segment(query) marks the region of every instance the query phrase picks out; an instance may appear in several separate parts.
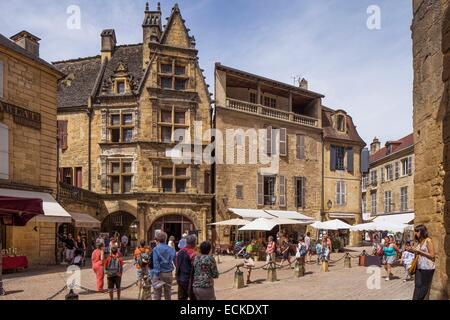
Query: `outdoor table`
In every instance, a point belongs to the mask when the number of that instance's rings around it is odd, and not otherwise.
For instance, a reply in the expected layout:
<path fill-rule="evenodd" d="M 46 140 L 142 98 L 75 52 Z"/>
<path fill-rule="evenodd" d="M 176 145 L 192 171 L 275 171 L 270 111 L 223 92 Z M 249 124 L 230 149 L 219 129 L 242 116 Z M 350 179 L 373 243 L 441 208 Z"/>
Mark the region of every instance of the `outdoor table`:
<path fill-rule="evenodd" d="M 2 267 L 3 271 L 11 270 L 15 270 L 23 268 L 28 268 L 28 260 L 26 256 L 14 256 L 16 257 L 8 256 L 3 256 L 2 263 Z"/>

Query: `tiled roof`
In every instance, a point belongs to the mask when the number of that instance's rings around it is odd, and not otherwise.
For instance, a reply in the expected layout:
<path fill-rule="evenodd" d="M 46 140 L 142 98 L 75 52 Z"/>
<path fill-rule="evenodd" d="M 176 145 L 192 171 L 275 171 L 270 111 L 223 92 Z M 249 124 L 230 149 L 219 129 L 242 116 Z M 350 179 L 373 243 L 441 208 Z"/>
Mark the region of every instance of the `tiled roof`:
<path fill-rule="evenodd" d="M 58 109 L 73 107 L 87 106 L 88 100 L 94 87 L 96 80 L 101 68 L 101 57 L 99 56 L 87 58 L 54 63 L 55 67 L 66 74 L 67 81 L 61 81 L 58 86 Z"/>
<path fill-rule="evenodd" d="M 391 141 L 387 143 L 392 143 L 392 150 L 391 154 L 395 153 L 410 147 L 414 145 L 414 136 L 415 135 L 411 134 L 397 141 Z M 382 148 L 374 154 L 370 156 L 370 163 L 372 163 L 377 161 L 387 156 L 388 156 L 387 151 L 387 147 L 383 147 L 385 148 Z"/>
<path fill-rule="evenodd" d="M 0 35 L 0 45 L 5 47 L 22 55 L 43 65 L 49 68 L 55 72 L 59 73 L 59 72 L 53 65 L 42 59 L 30 53 L 26 50 L 12 41 L 1 34 Z"/>
<path fill-rule="evenodd" d="M 366 145 L 362 138 L 360 137 L 358 133 L 355 125 L 354 125 L 352 117 L 348 115 L 346 117 L 346 122 L 347 132 L 343 133 L 339 132 L 333 125 L 332 118 L 336 111 L 324 106 L 322 108 L 322 124 L 324 132 L 324 138 L 344 140 L 352 142 L 358 143 L 365 146 Z"/>

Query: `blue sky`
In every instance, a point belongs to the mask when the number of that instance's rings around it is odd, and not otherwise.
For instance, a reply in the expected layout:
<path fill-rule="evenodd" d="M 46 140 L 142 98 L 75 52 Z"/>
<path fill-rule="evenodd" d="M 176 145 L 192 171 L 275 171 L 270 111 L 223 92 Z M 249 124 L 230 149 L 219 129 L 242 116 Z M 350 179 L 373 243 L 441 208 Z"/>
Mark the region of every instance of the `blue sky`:
<path fill-rule="evenodd" d="M 412 83 L 413 79 L 411 37 L 410 27 L 412 19 L 411 0 L 202 0 L 179 0 L 179 5 L 187 26 L 196 38 L 199 51 L 200 63 L 213 91 L 213 67 L 217 62 L 292 84 L 294 75 L 305 77 L 309 82 L 310 89 L 325 95 L 324 103 L 327 107 L 345 109 L 352 116 L 361 136 L 369 144 L 375 135 L 383 141 L 400 138 L 412 132 Z M 0 1 L 0 12 L 4 13 L 0 22 L 0 32 L 8 37 L 24 29 L 42 38 L 41 45 L 41 56 L 48 61 L 54 61 L 96 55 L 100 53 L 100 34 L 103 29 L 115 28 L 119 44 L 142 43 L 142 25 L 145 0 L 122 1 L 118 0 L 33 0 Z M 65 26 L 69 15 L 65 12 L 70 5 L 78 5 L 81 10 L 81 30 L 70 30 Z M 378 5 L 381 10 L 381 30 L 368 30 L 366 23 L 368 18 L 367 9 L 370 5 Z M 161 4 L 164 17 L 170 16 L 170 11 L 176 1 L 162 0 Z M 150 1 L 151 8 L 156 8 L 156 1 Z"/>

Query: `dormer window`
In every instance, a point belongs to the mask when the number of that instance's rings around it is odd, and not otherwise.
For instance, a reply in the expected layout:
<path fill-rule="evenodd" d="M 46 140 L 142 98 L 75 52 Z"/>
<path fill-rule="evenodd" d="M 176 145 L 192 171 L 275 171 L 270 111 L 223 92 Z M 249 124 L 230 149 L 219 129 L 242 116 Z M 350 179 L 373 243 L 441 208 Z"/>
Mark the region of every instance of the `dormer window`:
<path fill-rule="evenodd" d="M 346 130 L 345 115 L 337 115 L 337 130 L 340 132 L 345 132 Z"/>
<path fill-rule="evenodd" d="M 117 92 L 116 93 L 121 95 L 125 94 L 125 81 L 117 81 L 116 88 L 117 88 Z"/>
<path fill-rule="evenodd" d="M 393 146 L 394 145 L 391 144 L 387 145 L 387 153 L 388 155 L 392 153 L 393 151 Z"/>

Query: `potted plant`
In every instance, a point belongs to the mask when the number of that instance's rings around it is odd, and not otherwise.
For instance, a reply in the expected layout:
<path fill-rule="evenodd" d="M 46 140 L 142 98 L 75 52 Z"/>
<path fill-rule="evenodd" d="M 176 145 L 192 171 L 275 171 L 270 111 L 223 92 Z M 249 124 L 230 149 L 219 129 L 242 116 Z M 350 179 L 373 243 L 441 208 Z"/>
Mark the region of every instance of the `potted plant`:
<path fill-rule="evenodd" d="M 343 243 L 342 239 L 338 238 L 334 238 L 332 241 L 332 245 L 333 249 L 335 252 L 336 253 L 340 252 L 344 247 L 344 243 Z"/>

